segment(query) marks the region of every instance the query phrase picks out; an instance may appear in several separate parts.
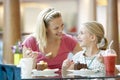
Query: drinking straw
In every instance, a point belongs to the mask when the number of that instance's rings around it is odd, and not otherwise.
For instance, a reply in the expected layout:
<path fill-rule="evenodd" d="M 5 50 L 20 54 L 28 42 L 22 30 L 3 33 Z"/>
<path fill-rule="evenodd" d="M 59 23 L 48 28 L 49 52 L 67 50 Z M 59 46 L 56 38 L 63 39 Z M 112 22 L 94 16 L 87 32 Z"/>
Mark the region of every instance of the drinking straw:
<path fill-rule="evenodd" d="M 111 46 L 113 42 L 113 39 L 108 46 L 109 49 L 111 49 Z"/>

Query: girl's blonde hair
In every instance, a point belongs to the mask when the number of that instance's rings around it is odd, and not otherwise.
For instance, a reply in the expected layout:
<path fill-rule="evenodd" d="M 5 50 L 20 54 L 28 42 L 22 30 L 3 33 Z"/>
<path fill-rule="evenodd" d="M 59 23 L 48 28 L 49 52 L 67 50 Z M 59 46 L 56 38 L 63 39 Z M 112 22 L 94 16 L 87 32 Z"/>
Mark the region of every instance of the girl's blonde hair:
<path fill-rule="evenodd" d="M 99 45 L 99 49 L 104 50 L 107 48 L 108 42 L 104 35 L 105 34 L 104 30 L 103 25 L 95 21 L 90 21 L 92 22 L 87 22 L 82 25 L 90 32 L 88 33 L 95 34 L 97 38 L 97 44 Z"/>
<path fill-rule="evenodd" d="M 61 15 L 60 11 L 58 11 L 53 8 L 49 8 L 42 10 L 39 14 L 37 19 L 35 33 L 34 31 L 34 36 L 36 39 L 37 43 L 39 47 L 39 50 L 43 52 L 44 52 L 44 48 L 46 47 L 47 43 L 47 36 L 46 29 L 48 26 L 50 21 L 56 18 L 61 17 Z"/>

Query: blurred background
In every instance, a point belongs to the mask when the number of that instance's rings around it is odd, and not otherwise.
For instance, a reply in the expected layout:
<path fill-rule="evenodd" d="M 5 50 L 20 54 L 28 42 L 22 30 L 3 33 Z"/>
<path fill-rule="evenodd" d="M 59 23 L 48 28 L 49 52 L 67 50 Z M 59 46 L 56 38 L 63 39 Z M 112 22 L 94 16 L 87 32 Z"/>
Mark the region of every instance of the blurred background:
<path fill-rule="evenodd" d="M 115 46 L 114 44 L 113 47 L 119 55 L 119 48 L 120 38 L 119 33 L 120 35 L 120 0 L 0 0 L 0 56 L 1 56 L 0 58 L 2 62 L 0 62 L 1 64 L 4 60 L 7 63 L 13 63 L 13 54 L 10 53 L 12 53 L 10 47 L 11 46 L 18 40 L 24 40 L 25 37 L 34 31 L 35 26 L 37 17 L 40 11 L 48 7 L 53 7 L 61 11 L 65 27 L 64 31 L 69 34 L 73 34 L 79 32 L 79 28 L 82 22 L 83 23 L 89 21 L 97 21 L 103 24 L 103 25 L 105 29 L 105 37 L 107 37 L 109 42 L 112 38 L 115 42 Z M 119 58 L 119 56 L 118 55 L 118 60 Z M 7 57 L 9 56 L 10 58 Z M 16 37 L 17 36 L 19 37 Z"/>

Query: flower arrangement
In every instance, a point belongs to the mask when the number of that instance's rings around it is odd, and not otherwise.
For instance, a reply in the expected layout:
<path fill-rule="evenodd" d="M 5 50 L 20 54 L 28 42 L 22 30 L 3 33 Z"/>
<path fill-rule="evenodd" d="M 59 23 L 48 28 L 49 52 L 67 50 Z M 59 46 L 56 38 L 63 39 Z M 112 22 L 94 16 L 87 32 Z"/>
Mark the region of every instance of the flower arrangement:
<path fill-rule="evenodd" d="M 12 48 L 12 52 L 15 53 L 22 53 L 22 46 L 23 48 L 22 43 L 21 41 L 18 41 L 16 44 L 11 47 Z"/>

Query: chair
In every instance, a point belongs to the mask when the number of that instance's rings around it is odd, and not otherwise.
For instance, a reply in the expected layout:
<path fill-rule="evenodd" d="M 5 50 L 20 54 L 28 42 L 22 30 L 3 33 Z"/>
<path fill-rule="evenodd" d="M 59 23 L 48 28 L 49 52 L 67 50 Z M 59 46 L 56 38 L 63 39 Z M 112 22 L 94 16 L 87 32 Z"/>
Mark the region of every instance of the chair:
<path fill-rule="evenodd" d="M 3 80 L 21 80 L 21 68 L 17 67 L 14 65 L 0 64 L 0 78 Z"/>

